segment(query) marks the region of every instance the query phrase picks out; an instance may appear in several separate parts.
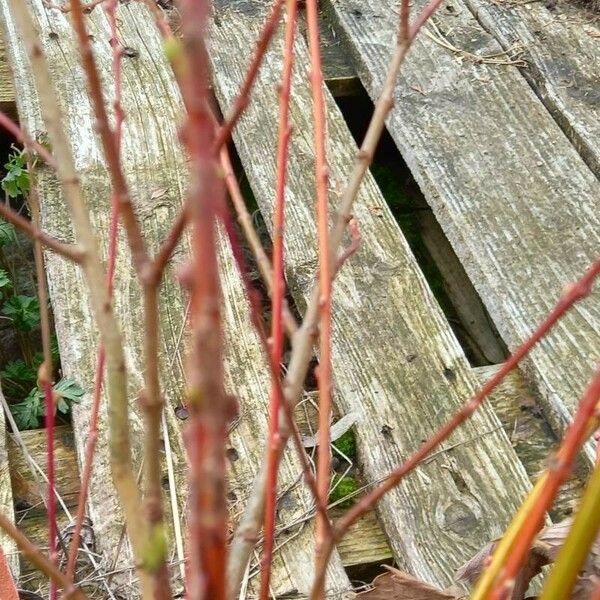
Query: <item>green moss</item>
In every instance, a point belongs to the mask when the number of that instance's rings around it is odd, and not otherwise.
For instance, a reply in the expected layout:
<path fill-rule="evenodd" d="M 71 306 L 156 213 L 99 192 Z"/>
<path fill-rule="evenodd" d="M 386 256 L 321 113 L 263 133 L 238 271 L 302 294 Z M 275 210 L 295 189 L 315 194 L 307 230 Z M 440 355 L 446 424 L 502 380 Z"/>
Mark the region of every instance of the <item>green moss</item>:
<path fill-rule="evenodd" d="M 345 456 L 352 461 L 355 460 L 357 455 L 356 440 L 353 430 L 349 430 L 333 442 L 333 446 L 341 452 Z"/>
<path fill-rule="evenodd" d="M 332 503 L 342 500 L 337 506 L 343 508 L 347 508 L 351 506 L 355 503 L 356 498 L 354 497 L 346 498 L 358 490 L 358 482 L 353 478 L 349 476 L 343 476 L 338 474 L 334 474 L 332 482 L 332 485 L 335 486 L 329 497 L 329 502 Z"/>

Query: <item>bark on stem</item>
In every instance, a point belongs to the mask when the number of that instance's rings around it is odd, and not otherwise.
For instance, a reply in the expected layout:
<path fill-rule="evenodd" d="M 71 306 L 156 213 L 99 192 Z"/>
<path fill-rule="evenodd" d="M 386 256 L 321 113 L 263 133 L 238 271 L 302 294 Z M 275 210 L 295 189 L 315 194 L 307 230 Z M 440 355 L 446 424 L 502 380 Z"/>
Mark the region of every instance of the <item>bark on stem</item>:
<path fill-rule="evenodd" d="M 124 359 L 122 338 L 104 284 L 104 275 L 97 242 L 90 221 L 78 176 L 74 166 L 71 149 L 62 127 L 62 116 L 56 100 L 57 96 L 33 21 L 23 0 L 10 0 L 10 7 L 26 47 L 38 91 L 42 115 L 51 142 L 57 165 L 57 172 L 72 219 L 77 238 L 84 251 L 82 263 L 94 315 L 106 353 L 109 406 L 110 442 L 110 451 L 113 480 L 122 506 L 137 565 L 142 592 L 146 598 L 152 595 L 151 579 L 141 566 L 148 537 L 146 524 L 139 510 L 141 501 L 132 462 L 128 411 L 127 384 L 127 373 Z"/>
<path fill-rule="evenodd" d="M 329 238 L 330 247 L 329 254 L 331 268 L 335 269 L 337 262 L 337 253 L 342 241 L 345 229 L 350 220 L 352 207 L 361 183 L 370 164 L 378 142 L 385 126 L 385 120 L 393 105 L 393 93 L 400 68 L 405 58 L 411 43 L 423 25 L 443 0 L 431 0 L 412 25 L 408 42 L 404 44 L 398 44 L 389 64 L 382 92 L 376 104 L 375 109 L 337 211 L 337 217 Z M 260 497 L 264 496 L 266 481 L 266 469 L 261 469 L 254 482 L 252 494 L 234 537 L 228 569 L 230 600 L 237 597 L 249 558 L 253 549 L 256 532 L 260 529 L 263 509 Z M 318 323 L 319 313 L 320 290 L 318 283 L 314 288 L 306 310 L 302 324 L 292 339 L 292 350 L 288 372 L 284 381 L 285 399 L 291 407 L 295 407 L 301 397 Z M 284 423 L 281 429 L 282 445 L 285 448 L 289 435 Z M 333 545 L 329 544 L 330 548 L 321 551 L 330 555 Z"/>
<path fill-rule="evenodd" d="M 260 596 L 261 600 L 268 600 L 269 596 L 273 550 L 275 542 L 275 529 L 278 473 L 281 439 L 279 433 L 279 416 L 282 406 L 283 398 L 280 377 L 280 366 L 283 354 L 284 333 L 283 324 L 283 303 L 285 290 L 284 249 L 285 188 L 287 175 L 288 151 L 291 132 L 289 120 L 289 106 L 294 56 L 294 46 L 297 18 L 297 0 L 287 0 L 287 17 L 285 33 L 283 74 L 279 90 L 279 120 L 276 189 L 273 243 L 272 304 L 271 351 L 271 392 L 269 410 L 268 453 L 268 480 L 266 490 L 264 538 L 261 571 Z"/>

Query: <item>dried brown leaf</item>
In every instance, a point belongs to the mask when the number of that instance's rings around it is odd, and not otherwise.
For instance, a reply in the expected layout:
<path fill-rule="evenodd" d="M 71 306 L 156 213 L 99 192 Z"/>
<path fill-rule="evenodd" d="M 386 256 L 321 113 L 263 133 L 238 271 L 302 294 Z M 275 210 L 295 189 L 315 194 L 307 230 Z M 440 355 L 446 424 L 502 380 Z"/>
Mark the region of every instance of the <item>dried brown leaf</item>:
<path fill-rule="evenodd" d="M 568 518 L 559 523 L 546 527 L 539 533 L 532 546 L 527 561 L 516 578 L 512 600 L 521 600 L 524 596 L 533 577 L 539 574 L 544 566 L 554 562 L 567 536 L 572 524 L 572 519 Z M 578 579 L 570 600 L 583 600 L 588 598 L 600 579 L 600 535 L 594 543 L 583 570 Z M 456 579 L 473 584 L 487 565 L 499 539 L 496 539 L 488 544 L 456 572 Z"/>
<path fill-rule="evenodd" d="M 391 567 L 386 567 L 388 572 L 378 576 L 373 582 L 373 589 L 357 594 L 356 597 L 362 600 L 460 600 L 466 597 L 462 591 L 454 588 L 445 590 L 441 590 L 427 583 L 420 581 L 412 576 Z"/>

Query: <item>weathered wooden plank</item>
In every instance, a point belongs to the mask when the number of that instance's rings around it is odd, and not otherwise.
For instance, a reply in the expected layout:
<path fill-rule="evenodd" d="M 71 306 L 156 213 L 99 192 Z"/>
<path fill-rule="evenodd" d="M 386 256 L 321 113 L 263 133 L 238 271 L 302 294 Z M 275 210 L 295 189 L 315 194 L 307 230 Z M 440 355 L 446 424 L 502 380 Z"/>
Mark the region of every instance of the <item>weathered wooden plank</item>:
<path fill-rule="evenodd" d="M 372 177 L 367 177 L 355 208 L 363 243 L 360 251 L 341 272 L 335 283 L 333 353 L 335 384 L 340 414 L 358 413 L 356 428 L 359 457 L 363 472 L 370 482 L 388 473 L 440 425 L 473 391 L 477 383 L 458 344 L 426 284 Z M 426 580 L 441 583 L 449 581 L 456 566 L 484 542 L 499 533 L 530 483 L 491 409 L 484 409 L 447 443 L 455 448 L 441 453 L 419 469 L 380 503 L 378 514 L 399 565 Z M 304 43 L 298 40 L 291 112 L 293 131 L 287 191 L 286 255 L 288 262 L 288 282 L 300 305 L 312 287 L 316 263 L 315 243 L 313 126 L 308 75 L 309 61 Z M 235 142 L 247 175 L 267 224 L 272 224 L 277 112 L 275 96 L 281 69 L 282 47 L 280 37 L 267 55 L 249 107 L 236 130 Z M 224 110 L 232 100 L 245 71 L 243 57 L 249 56 L 257 35 L 259 20 L 249 14 L 251 2 L 240 3 L 219 1 L 210 46 L 217 95 Z M 329 159 L 332 211 L 357 149 L 331 96 L 327 93 Z"/>
<path fill-rule="evenodd" d="M 45 508 L 41 499 L 41 495 L 46 496 L 47 492 L 45 484 L 41 489 L 38 481 L 42 481 L 41 476 L 35 477 L 31 472 L 30 465 L 15 437 L 11 434 L 8 441 L 8 455 L 14 502 L 20 519 L 38 514 L 45 514 Z M 75 442 L 71 426 L 63 425 L 55 429 L 56 490 L 68 508 L 76 507 L 79 490 L 79 472 L 76 460 Z M 45 474 L 47 471 L 47 454 L 46 431 L 42 430 L 21 431 L 20 435 L 29 455 Z"/>
<path fill-rule="evenodd" d="M 477 293 L 448 241 L 432 213 L 428 210 L 418 210 L 416 214 L 419 230 L 424 244 L 440 273 L 443 287 L 447 294 L 460 320 L 460 324 L 468 337 L 470 344 L 471 351 L 479 361 L 478 364 L 497 364 L 503 361 L 505 357 L 505 350 Z"/>
<path fill-rule="evenodd" d="M 436 29 L 422 35 L 411 50 L 396 92 L 396 106 L 388 121 L 388 128 L 507 346 L 513 350 L 547 314 L 566 284 L 579 277 L 600 251 L 599 183 L 515 67 L 489 65 L 483 57 L 502 52 L 497 42 L 479 26 L 468 10 L 454 0 L 435 16 Z M 544 410 L 556 432 L 563 430 L 600 353 L 600 291 L 572 310 L 524 363 L 525 372 L 538 389 Z M 360 76 L 371 96 L 375 97 L 381 88 L 385 66 L 394 47 L 397 18 L 392 0 L 373 5 L 365 0 L 330 0 L 328 4 L 341 32 L 352 46 Z M 476 62 L 434 42 L 430 35 L 441 35 L 453 46 L 478 57 Z M 423 2 L 415 2 L 415 12 Z"/>
<path fill-rule="evenodd" d="M 0 35 L 0 110 L 12 117 L 16 117 L 14 87 L 12 81 L 12 74 L 10 70 L 6 55 L 6 51 L 2 37 Z"/>
<path fill-rule="evenodd" d="M 187 166 L 177 140 L 177 126 L 183 108 L 174 78 L 162 54 L 160 37 L 145 6 L 138 2 L 119 5 L 119 37 L 131 51 L 123 66 L 123 106 L 127 117 L 123 140 L 123 165 L 150 250 L 156 250 L 180 207 L 187 180 Z M 263 455 L 267 426 L 268 370 L 249 320 L 246 298 L 228 246 L 221 240 L 220 254 L 227 342 L 227 388 L 239 397 L 243 415 L 231 436 L 237 459 L 232 466 L 231 492 L 242 502 Z M 84 81 L 67 14 L 45 8 L 40 0 L 30 2 L 50 65 L 90 211 L 102 245 L 106 249 L 110 191 L 101 151 L 93 126 L 94 121 L 90 103 L 83 92 Z M 81 273 L 51 254 L 47 258 L 48 278 L 64 372 L 91 391 L 97 340 Z M 176 473 L 186 472 L 180 430 L 172 409 L 181 403 L 183 396 L 183 333 L 186 298 L 170 270 L 161 292 L 161 337 L 160 356 L 170 442 L 173 449 Z M 121 318 L 131 390 L 131 420 L 135 458 L 140 458 L 143 427 L 136 403 L 144 366 L 142 354 L 141 297 L 124 239 L 120 239 L 114 298 L 115 311 Z M 99 445 L 90 493 L 90 514 L 95 525 L 98 548 L 103 552 L 106 566 L 112 564 L 122 529 L 122 519 L 110 477 L 104 407 Z M 310 588 L 313 545 L 312 527 L 290 527 L 286 535 L 295 540 L 278 553 L 272 589 L 279 594 L 296 588 L 304 593 Z M 6 3 L 2 3 L 2 15 L 16 81 L 21 120 L 29 130 L 41 129 L 37 99 L 25 52 Z M 44 226 L 62 240 L 73 238 L 67 214 L 55 182 L 47 178 L 40 181 Z M 103 10 L 96 8 L 88 17 L 90 35 L 108 98 L 112 95 L 110 56 L 110 28 Z M 280 524 L 291 524 L 310 509 L 310 497 L 300 486 L 294 486 L 279 513 Z M 80 460 L 89 427 L 89 396 L 73 411 L 76 443 Z M 300 468 L 292 453 L 286 456 L 281 473 L 281 486 L 299 481 Z M 336 591 L 346 590 L 349 585 L 337 555 L 331 565 L 330 587 Z M 176 487 L 182 491 L 178 499 L 182 512 L 185 499 L 184 484 L 180 481 Z M 174 262 L 184 261 L 188 247 L 181 247 Z M 128 597 L 136 597 L 132 587 Z"/>
<path fill-rule="evenodd" d="M 600 135 L 600 58 L 599 45 L 600 31 L 596 17 L 586 4 L 561 0 L 552 3 L 515 1 L 499 2 L 490 2 L 479 0 L 465 0 L 480 22 L 500 43 L 504 49 L 520 44 L 523 48 L 527 67 L 521 71 L 567 135 L 596 174 L 600 176 L 600 149 L 597 142 Z"/>
<path fill-rule="evenodd" d="M 551 430 L 543 415 L 537 399 L 533 395 L 521 373 L 516 370 L 510 373 L 495 391 L 491 394 L 489 399 L 505 430 L 515 451 L 521 460 L 532 482 L 536 481 L 548 466 L 549 458 L 558 446 L 558 440 Z M 555 522 L 559 522 L 572 513 L 583 491 L 584 485 L 576 471 L 571 474 L 561 489 L 550 515 Z M 482 385 L 491 377 L 498 368 L 497 366 L 475 368 L 474 371 Z"/>
<path fill-rule="evenodd" d="M 8 443 L 4 411 L 0 406 L 0 512 L 14 521 L 14 506 L 8 457 Z M 4 531 L 0 531 L 0 547 L 6 558 L 8 564 L 15 580 L 19 578 L 19 563 L 16 545 L 13 541 Z M 0 388 L 0 396 L 3 392 Z"/>

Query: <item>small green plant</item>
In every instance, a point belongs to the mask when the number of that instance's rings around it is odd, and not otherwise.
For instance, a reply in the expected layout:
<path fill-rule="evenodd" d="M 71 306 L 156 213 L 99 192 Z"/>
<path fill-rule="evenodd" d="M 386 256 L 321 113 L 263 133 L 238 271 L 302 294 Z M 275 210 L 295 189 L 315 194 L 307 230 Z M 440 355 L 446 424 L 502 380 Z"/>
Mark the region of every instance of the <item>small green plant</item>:
<path fill-rule="evenodd" d="M 332 480 L 332 490 L 329 496 L 329 503 L 332 503 L 340 501 L 337 505 L 341 508 L 348 508 L 354 504 L 356 499 L 354 496 L 348 497 L 349 496 L 358 490 L 358 484 L 356 480 L 349 476 L 345 476 L 338 474 L 334 474 Z"/>
<path fill-rule="evenodd" d="M 0 247 L 3 247 L 11 243 L 15 243 L 17 239 L 15 229 L 13 225 L 1 219 L 0 220 Z"/>
<path fill-rule="evenodd" d="M 350 429 L 333 442 L 333 446 L 338 450 L 346 457 L 352 461 L 356 459 L 357 452 L 356 445 L 356 440 L 354 432 Z"/>
<path fill-rule="evenodd" d="M 5 294 L 12 286 L 12 282 L 9 275 L 7 271 L 3 269 L 0 269 L 0 296 Z"/>
<path fill-rule="evenodd" d="M 29 393 L 27 392 L 36 384 L 37 376 L 37 369 L 33 366 L 26 364 L 24 360 L 18 359 L 7 363 L 0 373 L 0 377 L 4 391 L 9 398 L 21 398 Z"/>
<path fill-rule="evenodd" d="M 10 198 L 15 198 L 26 195 L 29 190 L 30 180 L 27 165 L 28 157 L 26 151 L 17 149 L 15 146 L 13 151 L 9 156 L 8 161 L 4 166 L 7 172 L 1 182 L 2 188 Z"/>
<path fill-rule="evenodd" d="M 45 414 L 45 402 L 43 390 L 37 385 L 22 402 L 10 405 L 10 408 L 19 429 L 30 429 L 39 427 L 41 420 Z M 85 391 L 72 379 L 64 378 L 53 386 L 56 408 L 61 414 L 67 414 L 73 404 L 79 403 Z"/>
<path fill-rule="evenodd" d="M 17 295 L 10 298 L 4 303 L 1 311 L 3 315 L 11 319 L 15 328 L 20 331 L 25 332 L 29 332 L 40 324 L 40 309 L 38 299 L 34 296 Z"/>

